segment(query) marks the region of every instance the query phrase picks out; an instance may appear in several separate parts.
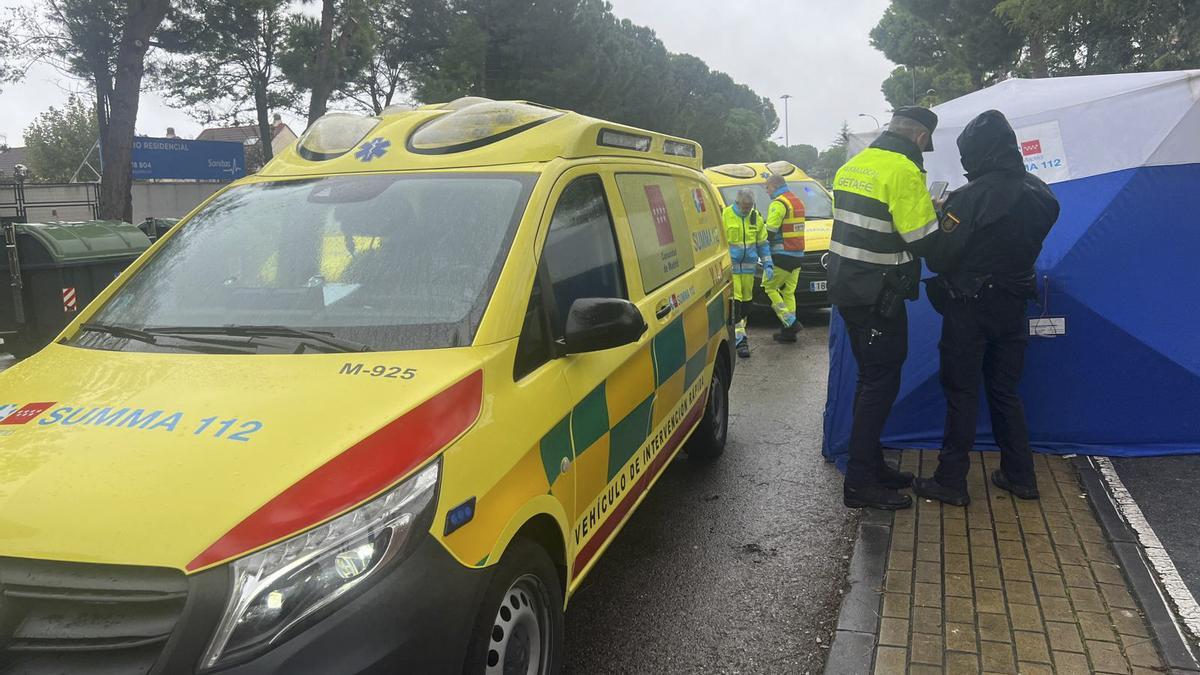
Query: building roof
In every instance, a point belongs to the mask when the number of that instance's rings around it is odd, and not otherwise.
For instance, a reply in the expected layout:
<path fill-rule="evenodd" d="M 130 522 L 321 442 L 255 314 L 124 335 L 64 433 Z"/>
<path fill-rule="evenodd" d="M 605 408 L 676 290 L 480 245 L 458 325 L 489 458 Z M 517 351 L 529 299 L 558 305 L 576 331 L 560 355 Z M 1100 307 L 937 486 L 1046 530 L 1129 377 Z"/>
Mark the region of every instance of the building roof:
<path fill-rule="evenodd" d="M 246 125 L 233 127 L 205 128 L 195 139 L 199 140 L 228 141 L 244 143 L 249 139 L 259 139 L 258 125 Z M 276 137 L 285 129 L 291 130 L 286 123 L 281 123 L 272 126 L 272 139 Z"/>
<path fill-rule="evenodd" d="M 23 147 L 12 147 L 7 150 L 0 153 L 0 176 L 11 178 L 16 164 L 24 164 L 28 166 L 27 148 Z"/>

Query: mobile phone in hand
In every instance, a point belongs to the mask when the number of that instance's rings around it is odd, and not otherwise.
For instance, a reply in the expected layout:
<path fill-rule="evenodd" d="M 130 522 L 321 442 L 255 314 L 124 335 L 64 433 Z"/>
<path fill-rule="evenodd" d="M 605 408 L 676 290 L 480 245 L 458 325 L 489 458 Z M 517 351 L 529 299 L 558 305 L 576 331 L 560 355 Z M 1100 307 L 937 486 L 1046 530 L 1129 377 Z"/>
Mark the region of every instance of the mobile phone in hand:
<path fill-rule="evenodd" d="M 940 203 L 945 199 L 948 191 L 948 181 L 935 181 L 929 185 L 929 192 L 934 202 Z"/>

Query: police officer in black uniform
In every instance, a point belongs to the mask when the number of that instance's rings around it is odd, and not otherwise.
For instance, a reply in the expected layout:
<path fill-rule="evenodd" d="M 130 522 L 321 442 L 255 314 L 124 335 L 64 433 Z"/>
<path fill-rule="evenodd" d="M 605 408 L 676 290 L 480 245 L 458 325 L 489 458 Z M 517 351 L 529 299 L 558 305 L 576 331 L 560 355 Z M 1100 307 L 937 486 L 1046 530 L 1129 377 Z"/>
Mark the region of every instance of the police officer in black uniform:
<path fill-rule="evenodd" d="M 887 128 L 871 146 L 849 159 L 834 177 L 834 220 L 829 248 L 829 298 L 846 325 L 846 332 L 858 370 L 843 496 L 845 506 L 855 508 L 901 509 L 911 507 L 911 497 L 898 491 L 911 486 L 914 476 L 886 464 L 879 441 L 900 387 L 902 367 L 908 352 L 907 300 L 918 300 L 921 265 L 917 257 L 934 248 L 940 235 L 939 221 L 926 184 L 922 153 L 932 151 L 937 115 L 923 107 L 897 108 Z"/>
<path fill-rule="evenodd" d="M 943 316 L 940 350 L 940 377 L 947 403 L 944 439 L 935 476 L 914 480 L 914 493 L 953 505 L 965 506 L 970 502 L 966 481 L 975 437 L 980 380 L 984 383 L 994 434 L 1001 451 L 1001 467 L 990 476 L 995 485 L 1025 499 L 1036 499 L 1038 492 L 1025 414 L 1017 389 L 1023 366 L 1027 334 L 1026 302 L 1037 295 L 1034 265 L 1044 239 L 1059 216 L 1059 204 L 1045 182 L 1026 171 L 1015 133 L 1002 113 L 992 110 L 979 115 L 964 129 L 957 142 L 969 184 L 949 195 L 939 214 L 942 234 L 935 250 L 925 258 L 929 267 L 939 275 L 927 282 L 930 301 Z"/>

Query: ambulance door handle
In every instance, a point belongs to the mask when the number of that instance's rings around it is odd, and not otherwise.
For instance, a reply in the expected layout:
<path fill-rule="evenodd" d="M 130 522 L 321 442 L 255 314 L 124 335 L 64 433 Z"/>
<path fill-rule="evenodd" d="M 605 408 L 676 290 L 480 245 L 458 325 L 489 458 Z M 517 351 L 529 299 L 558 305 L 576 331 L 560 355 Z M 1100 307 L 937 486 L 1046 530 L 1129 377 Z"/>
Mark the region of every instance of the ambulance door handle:
<path fill-rule="evenodd" d="M 660 320 L 664 319 L 671 313 L 673 308 L 669 302 L 656 310 L 656 317 Z"/>

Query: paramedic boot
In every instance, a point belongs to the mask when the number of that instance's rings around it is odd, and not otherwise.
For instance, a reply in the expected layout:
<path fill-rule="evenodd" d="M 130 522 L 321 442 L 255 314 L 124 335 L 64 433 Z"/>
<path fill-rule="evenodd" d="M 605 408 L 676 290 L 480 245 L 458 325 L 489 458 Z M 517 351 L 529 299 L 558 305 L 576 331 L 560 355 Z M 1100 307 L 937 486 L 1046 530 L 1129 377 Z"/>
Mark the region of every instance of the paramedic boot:
<path fill-rule="evenodd" d="M 797 333 L 803 330 L 803 326 L 798 320 L 794 320 L 792 324 L 783 328 L 772 336 L 774 340 L 781 343 L 797 343 Z"/>
<path fill-rule="evenodd" d="M 751 355 L 750 350 L 748 346 L 748 340 L 744 339 L 738 343 L 736 347 L 736 352 L 739 358 L 749 358 Z"/>

